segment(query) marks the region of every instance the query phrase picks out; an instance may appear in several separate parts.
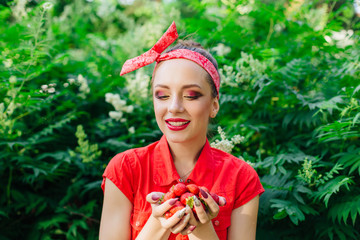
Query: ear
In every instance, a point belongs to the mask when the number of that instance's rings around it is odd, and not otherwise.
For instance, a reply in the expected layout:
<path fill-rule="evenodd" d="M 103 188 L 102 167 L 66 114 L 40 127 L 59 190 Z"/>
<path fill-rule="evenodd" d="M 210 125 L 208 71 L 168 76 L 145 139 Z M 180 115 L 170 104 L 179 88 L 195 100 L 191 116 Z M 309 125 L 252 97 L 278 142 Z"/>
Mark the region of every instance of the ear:
<path fill-rule="evenodd" d="M 219 100 L 217 97 L 213 99 L 212 108 L 210 113 L 210 117 L 213 118 L 215 118 L 220 108 L 219 101 Z"/>

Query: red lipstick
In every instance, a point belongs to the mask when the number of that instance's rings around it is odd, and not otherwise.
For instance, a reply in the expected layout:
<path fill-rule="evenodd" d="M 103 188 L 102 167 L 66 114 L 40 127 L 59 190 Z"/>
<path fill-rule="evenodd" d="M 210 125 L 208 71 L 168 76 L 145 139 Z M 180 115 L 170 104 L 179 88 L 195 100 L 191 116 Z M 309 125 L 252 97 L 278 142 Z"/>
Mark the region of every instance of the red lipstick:
<path fill-rule="evenodd" d="M 177 118 L 168 118 L 170 119 L 166 119 L 165 121 L 168 128 L 173 131 L 179 131 L 184 129 L 189 125 L 190 121 L 185 119 Z"/>

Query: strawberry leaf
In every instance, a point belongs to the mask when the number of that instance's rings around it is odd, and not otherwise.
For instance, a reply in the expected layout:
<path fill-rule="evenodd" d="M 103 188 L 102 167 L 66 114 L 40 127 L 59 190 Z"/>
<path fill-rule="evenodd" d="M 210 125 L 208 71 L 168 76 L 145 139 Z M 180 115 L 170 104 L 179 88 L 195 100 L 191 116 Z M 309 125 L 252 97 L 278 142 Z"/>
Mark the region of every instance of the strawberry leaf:
<path fill-rule="evenodd" d="M 186 205 L 187 205 L 192 209 L 194 205 L 194 198 L 192 197 L 188 197 L 186 200 Z"/>

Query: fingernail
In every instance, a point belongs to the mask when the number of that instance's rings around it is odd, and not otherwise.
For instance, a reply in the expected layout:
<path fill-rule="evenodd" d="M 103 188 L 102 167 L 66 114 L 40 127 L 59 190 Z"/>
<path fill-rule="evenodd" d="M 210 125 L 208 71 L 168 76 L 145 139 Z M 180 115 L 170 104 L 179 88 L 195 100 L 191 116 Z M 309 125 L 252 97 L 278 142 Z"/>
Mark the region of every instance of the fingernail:
<path fill-rule="evenodd" d="M 189 229 L 191 231 L 195 231 L 193 230 L 197 227 L 195 226 L 190 226 Z"/>
<path fill-rule="evenodd" d="M 157 194 L 153 194 L 151 198 L 153 198 L 151 199 L 155 201 L 159 200 L 160 196 Z"/>
<path fill-rule="evenodd" d="M 208 194 L 202 189 L 200 187 L 201 196 L 202 194 L 203 198 L 207 199 L 208 198 Z"/>
<path fill-rule="evenodd" d="M 175 199 L 171 199 L 169 202 L 170 205 L 174 205 L 178 200 L 176 197 Z"/>
<path fill-rule="evenodd" d="M 200 200 L 195 196 L 193 196 L 194 202 L 197 207 L 199 207 L 201 204 Z"/>
<path fill-rule="evenodd" d="M 178 218 L 180 218 L 180 219 L 184 216 L 186 208 L 185 210 L 185 208 L 183 209 L 178 212 Z"/>

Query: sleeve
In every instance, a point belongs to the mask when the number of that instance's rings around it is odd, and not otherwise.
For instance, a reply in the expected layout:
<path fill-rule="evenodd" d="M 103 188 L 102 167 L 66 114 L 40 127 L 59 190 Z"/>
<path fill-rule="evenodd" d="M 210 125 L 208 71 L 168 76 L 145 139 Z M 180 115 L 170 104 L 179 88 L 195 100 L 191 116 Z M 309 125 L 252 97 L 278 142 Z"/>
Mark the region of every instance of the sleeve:
<path fill-rule="evenodd" d="M 258 175 L 254 169 L 248 164 L 244 162 L 244 165 L 238 175 L 237 185 L 236 192 L 236 198 L 234 204 L 234 209 L 239 207 L 245 204 L 258 195 L 260 195 L 265 191 L 261 183 Z"/>
<path fill-rule="evenodd" d="M 106 178 L 113 182 L 126 197 L 132 202 L 134 198 L 134 177 L 133 173 L 136 173 L 136 171 L 133 171 L 132 162 L 128 155 L 124 152 L 117 155 L 111 159 L 105 170 L 103 174 L 103 180 L 101 186 L 102 190 L 105 191 L 105 182 Z"/>

